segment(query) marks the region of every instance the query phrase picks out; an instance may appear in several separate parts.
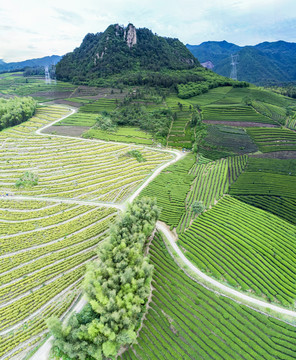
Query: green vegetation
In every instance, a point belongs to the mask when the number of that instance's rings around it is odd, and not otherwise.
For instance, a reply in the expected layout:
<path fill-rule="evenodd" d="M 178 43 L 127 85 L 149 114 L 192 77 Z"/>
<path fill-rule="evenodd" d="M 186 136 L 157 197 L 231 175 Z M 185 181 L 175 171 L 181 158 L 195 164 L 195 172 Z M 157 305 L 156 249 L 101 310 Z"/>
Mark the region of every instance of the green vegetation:
<path fill-rule="evenodd" d="M 0 342 L 0 357 L 13 349 L 17 346 L 22 349 L 22 342 L 26 350 L 40 340 L 40 333 L 46 330 L 45 322 L 51 315 L 62 316 L 79 296 L 81 279 L 85 271 L 85 263 L 95 256 L 94 246 L 104 239 L 108 224 L 113 223 L 116 212 L 114 209 L 105 209 L 92 206 L 80 206 L 39 201 L 20 200 L 16 201 L 0 200 L 0 208 L 8 209 L 1 211 L 0 231 L 2 235 L 1 245 L 0 301 L 1 305 L 0 318 L 0 329 L 6 333 L 1 335 Z M 13 331 L 7 331 L 12 325 L 20 325 Z M 32 345 L 28 346 L 27 340 L 32 340 Z M 6 211 L 11 209 L 15 211 Z"/>
<path fill-rule="evenodd" d="M 157 198 L 157 203 L 161 211 L 160 216 L 160 220 L 165 222 L 171 226 L 177 226 L 180 219 L 185 209 L 185 199 L 190 187 L 193 177 L 188 172 L 195 162 L 195 155 L 189 154 L 175 164 L 171 165 L 161 172 L 161 174 L 156 178 L 141 192 L 140 197 L 148 196 Z"/>
<path fill-rule="evenodd" d="M 226 152 L 237 154 L 245 154 L 255 152 L 257 151 L 257 148 L 244 128 L 221 125 L 207 125 L 207 135 L 205 139 L 205 145 L 214 150 L 214 149 Z"/>
<path fill-rule="evenodd" d="M 83 105 L 79 110 L 80 112 L 93 113 L 97 113 L 105 111 L 109 112 L 115 109 L 116 108 L 116 104 L 115 99 L 103 99 L 105 98 L 97 100 L 95 102 L 88 104 Z"/>
<path fill-rule="evenodd" d="M 251 106 L 258 112 L 263 115 L 272 119 L 276 123 L 278 123 L 284 125 L 286 120 L 287 115 L 287 111 L 284 107 L 280 107 L 272 104 L 252 100 L 251 102 Z"/>
<path fill-rule="evenodd" d="M 171 110 L 163 107 L 152 109 L 148 106 L 142 106 L 138 103 L 133 103 L 135 104 L 124 105 L 117 110 L 113 111 L 109 115 L 114 124 L 118 126 L 125 126 L 138 127 L 144 131 L 148 131 L 156 138 L 160 139 L 164 139 L 168 135 L 169 129 L 172 119 L 172 114 Z M 132 101 L 131 96 L 126 102 Z"/>
<path fill-rule="evenodd" d="M 87 138 L 91 138 L 103 140 L 108 141 L 112 141 L 129 143 L 140 144 L 153 145 L 153 140 L 151 135 L 136 128 L 132 127 L 124 126 L 126 127 L 119 127 L 114 131 L 106 131 L 94 128 L 92 128 L 82 134 L 82 137 Z"/>
<path fill-rule="evenodd" d="M 296 87 L 295 83 L 291 83 L 289 84 L 288 84 L 280 86 L 273 86 L 269 88 L 271 90 L 276 93 L 286 96 L 296 99 Z"/>
<path fill-rule="evenodd" d="M 191 184 L 190 190 L 187 195 L 185 202 L 186 211 L 184 211 L 177 227 L 177 232 L 180 233 L 184 232 L 190 225 L 191 221 L 197 216 L 192 206 L 197 202 L 201 202 L 206 210 L 217 202 L 228 190 L 229 184 L 234 181 L 245 167 L 247 160 L 247 156 L 238 156 L 205 163 L 201 163 L 197 162 L 188 173 L 195 177 Z"/>
<path fill-rule="evenodd" d="M 0 93 L 7 95 L 32 96 L 35 100 L 46 101 L 59 98 L 67 98 L 72 92 L 75 88 L 77 87 L 71 84 L 59 81 L 57 82 L 53 82 L 50 84 L 46 84 L 44 78 L 36 77 L 33 76 L 25 77 L 22 72 L 16 72 L 18 73 L 1 74 L 0 85 Z"/>
<path fill-rule="evenodd" d="M 222 97 L 221 97 L 214 103 L 218 105 L 245 104 L 249 104 L 251 105 L 253 101 L 257 101 L 266 104 L 271 104 L 275 106 L 280 107 L 287 108 L 287 107 L 295 105 L 295 101 L 286 97 L 276 94 L 263 88 L 253 87 L 255 86 L 251 86 L 246 88 L 233 88 Z"/>
<path fill-rule="evenodd" d="M 232 286 L 239 287 L 245 291 L 250 290 L 260 296 L 264 296 L 270 301 L 275 301 L 287 306 L 294 306 L 296 295 L 295 283 L 296 279 L 295 256 L 295 226 L 271 214 L 241 202 L 228 196 L 222 199 L 215 207 L 199 216 L 185 233 L 180 236 L 179 244 L 186 249 L 186 256 L 200 268 L 216 278 L 226 281 Z"/>
<path fill-rule="evenodd" d="M 21 356 L 25 354 L 43 339 L 46 328 L 45 322 L 52 314 L 62 318 L 79 297 L 81 282 L 88 262 L 96 256 L 95 249 L 100 242 L 105 240 L 107 228 L 114 221 L 116 210 L 112 208 L 105 209 L 90 205 L 56 203 L 55 198 L 60 197 L 71 199 L 97 199 L 109 202 L 122 201 L 158 166 L 172 157 L 168 154 L 142 149 L 141 154 L 148 161 L 140 163 L 134 158 L 124 156 L 127 151 L 134 150 L 133 146 L 85 142 L 80 139 L 71 139 L 36 135 L 35 130 L 67 114 L 68 108 L 57 106 L 46 106 L 37 108 L 35 116 L 26 122 L 0 132 L 0 190 L 2 194 L 11 194 L 52 197 L 53 202 L 12 200 L 10 196 L 0 198 L 0 227 L 1 239 L 0 260 L 1 266 L 0 285 L 0 357 L 9 353 Z M 26 171 L 34 173 L 38 168 L 38 184 L 32 187 L 15 188 L 15 183 Z M 10 326 L 16 327 L 10 332 Z"/>
<path fill-rule="evenodd" d="M 127 151 L 133 150 L 132 145 L 92 142 L 86 142 L 79 139 L 55 138 L 36 136 L 35 131 L 42 126 L 68 113 L 68 109 L 56 106 L 38 108 L 35 117 L 24 123 L 0 133 L 0 141 L 6 142 L 1 150 L 0 179 L 0 193 L 16 193 L 20 195 L 43 196 L 86 199 L 112 202 L 113 201 L 123 201 L 147 176 L 157 166 L 171 158 L 170 154 L 145 149 L 141 150 L 142 155 L 148 161 L 140 163 L 134 158 L 124 156 Z M 29 169 L 38 169 L 38 184 L 33 187 L 26 187 L 15 188 L 16 181 Z M 31 150 L 37 147 L 38 151 Z"/>
<path fill-rule="evenodd" d="M 163 68 L 176 69 L 189 69 L 199 64 L 194 57 L 179 40 L 170 38 L 165 38 L 155 35 L 149 30 L 145 28 L 136 29 L 131 23 L 126 29 L 117 24 L 108 26 L 104 33 L 90 34 L 86 35 L 80 47 L 75 49 L 74 52 L 66 54 L 56 66 L 56 72 L 58 79 L 62 79 L 68 81 L 81 82 L 90 81 L 95 82 L 96 78 L 121 73 L 132 70 L 147 70 L 158 71 Z M 136 44 L 129 44 L 128 36 L 136 37 Z"/>
<path fill-rule="evenodd" d="M 276 124 L 273 120 L 267 117 L 257 113 L 252 107 L 240 105 L 241 106 L 235 105 L 209 105 L 203 108 L 203 118 L 206 122 L 207 120 L 214 121 L 226 121 L 233 122 L 231 121 L 240 122 L 254 122 L 259 123 Z"/>
<path fill-rule="evenodd" d="M 235 198 L 250 205 L 254 206 L 278 216 L 285 220 L 286 220 L 295 225 L 296 225 L 296 199 L 292 199 L 287 197 L 277 196 L 255 195 L 234 195 Z"/>
<path fill-rule="evenodd" d="M 192 205 L 191 207 L 194 214 L 198 215 L 202 213 L 205 209 L 204 205 L 203 205 L 202 201 L 195 201 Z"/>
<path fill-rule="evenodd" d="M 275 174 L 287 175 L 292 176 L 296 176 L 296 159 L 273 159 L 265 158 L 249 157 L 248 165 L 247 166 L 246 171 L 249 172 L 261 172 Z"/>
<path fill-rule="evenodd" d="M 206 164 L 195 164 L 189 173 L 195 177 L 195 178 L 192 184 L 190 191 L 186 200 L 187 206 L 191 206 L 197 200 L 203 202 L 205 208 L 208 208 L 226 192 L 228 187 L 228 160 L 223 159 L 214 162 L 210 162 Z"/>
<path fill-rule="evenodd" d="M 98 250 L 98 260 L 89 265 L 85 278 L 83 287 L 89 303 L 79 314 L 72 315 L 68 323 L 63 328 L 58 318 L 52 318 L 48 323 L 51 330 L 56 339 L 54 345 L 59 349 L 56 353 L 59 359 L 61 355 L 66 354 L 71 358 L 103 359 L 103 357 L 115 359 L 119 349 L 124 346 L 132 344 L 135 340 L 140 323 L 145 310 L 144 306 L 148 299 L 153 266 L 149 265 L 148 258 L 143 256 L 143 252 L 146 245 L 147 238 L 151 235 L 158 217 L 158 211 L 155 201 L 144 198 L 133 203 L 110 230 L 109 238 Z"/>
<path fill-rule="evenodd" d="M 296 130 L 296 114 L 295 112 L 292 118 L 292 116 L 288 118 L 286 126 L 291 129 L 294 130 Z"/>
<path fill-rule="evenodd" d="M 253 128 L 248 128 L 247 132 L 251 137 L 258 147 L 260 151 L 264 152 L 287 151 L 296 150 L 296 136 L 295 132 L 287 129 Z"/>
<path fill-rule="evenodd" d="M 17 125 L 25 121 L 26 121 L 34 115 L 37 105 L 36 101 L 29 97 L 17 98 L 19 97 L 15 97 L 8 100 L 0 99 L 0 130 L 13 126 Z"/>
<path fill-rule="evenodd" d="M 154 266 L 154 272 L 152 284 L 154 289 L 152 300 L 149 306 L 149 310 L 138 338 L 138 343 L 122 355 L 122 360 L 154 360 L 163 359 L 167 360 L 216 359 L 228 360 L 233 359 L 280 359 L 291 360 L 295 358 L 295 327 L 255 311 L 248 307 L 237 303 L 223 296 L 215 294 L 197 283 L 180 270 L 169 254 L 159 234 L 157 234 L 151 246 L 151 261 Z"/>
<path fill-rule="evenodd" d="M 80 112 L 72 115 L 63 120 L 56 123 L 55 126 L 88 126 L 90 127 L 95 125 L 96 124 L 98 115 L 96 114 L 84 113 Z"/>
<path fill-rule="evenodd" d="M 24 187 L 30 187 L 34 186 L 38 184 L 38 175 L 35 174 L 31 172 L 26 172 L 16 181 L 15 185 L 17 188 Z"/>
<path fill-rule="evenodd" d="M 276 159 L 254 158 L 250 157 L 244 173 L 239 176 L 238 181 L 231 186 L 230 193 L 240 200 L 251 205 L 255 206 L 279 216 L 284 219 L 295 224 L 296 214 L 295 201 L 296 203 L 296 195 L 294 181 L 296 174 L 296 159 Z"/>
<path fill-rule="evenodd" d="M 127 152 L 127 156 L 129 157 L 133 157 L 134 158 L 139 162 L 146 162 L 147 160 L 143 157 L 142 153 L 138 150 L 131 150 Z"/>
<path fill-rule="evenodd" d="M 233 89 L 232 86 L 222 86 L 220 87 L 211 89 L 206 93 L 196 96 L 190 98 L 186 100 L 189 103 L 194 106 L 201 106 L 208 105 L 215 102 L 224 97 Z"/>
<path fill-rule="evenodd" d="M 172 227 L 176 227 L 178 233 L 183 232 L 190 224 L 196 215 L 191 207 L 197 202 L 202 202 L 206 210 L 213 205 L 228 191 L 229 184 L 235 181 L 244 168 L 247 162 L 247 156 L 228 157 L 230 158 L 216 161 L 212 161 L 201 156 L 196 157 L 192 154 L 188 154 L 176 163 L 168 167 L 141 192 L 140 197 L 145 196 L 156 197 L 159 206 L 161 210 L 160 219 Z"/>
<path fill-rule="evenodd" d="M 232 195 L 254 195 L 277 196 L 281 196 L 296 199 L 295 184 L 295 177 L 277 174 L 273 174 L 262 172 L 246 172 L 241 174 L 235 183 L 231 186 L 230 193 Z"/>
<path fill-rule="evenodd" d="M 200 83 L 188 82 L 185 84 L 181 84 L 177 86 L 178 92 L 178 96 L 183 99 L 187 99 L 195 96 L 203 94 L 209 91 L 210 89 L 222 86 L 245 87 L 249 86 L 249 84 L 245 82 L 240 82 L 229 79 L 224 78 L 224 79 L 218 76 L 214 77 L 213 75 L 213 78 L 206 83 Z"/>
<path fill-rule="evenodd" d="M 61 318 L 78 298 L 87 263 L 100 256 L 89 268 L 83 285 L 91 303 L 62 327 L 57 319 L 51 322 L 57 345 L 53 355 L 64 360 L 116 358 L 117 352 L 133 346 L 119 357 L 123 359 L 258 359 L 292 359 L 295 355 L 295 331 L 289 326 L 206 290 L 183 273 L 169 256 L 158 233 L 152 245 L 146 240 L 158 215 L 154 200 L 147 203 L 144 197 L 155 197 L 161 210 L 160 217 L 177 235 L 186 255 L 204 271 L 223 282 L 269 301 L 295 309 L 295 237 L 296 229 L 295 160 L 260 159 L 256 156 L 294 156 L 294 132 L 280 127 L 295 128 L 295 100 L 242 83 L 232 81 L 200 67 L 177 40 L 161 38 L 144 29 L 137 30 L 137 44 L 130 46 L 121 26 L 111 26 L 105 34 L 87 35 L 81 47 L 65 57 L 60 76 L 77 84 L 90 84 L 103 87 L 75 86 L 60 82 L 48 84 L 36 76 L 24 77 L 19 74 L 5 74 L 0 80 L 0 93 L 5 94 L 32 94 L 40 100 L 58 99 L 67 106 L 39 106 L 30 120 L 0 132 L 0 193 L 9 195 L 43 197 L 54 201 L 17 201 L 6 195 L 0 198 L 0 229 L 1 237 L 0 260 L 0 356 L 21 357 L 43 338 L 46 320 L 53 315 Z M 132 145 L 132 143 L 148 145 L 159 144 L 193 151 L 175 164 L 168 167 L 143 190 L 136 202 L 111 230 L 110 237 L 106 241 L 107 227 L 115 221 L 116 209 L 95 207 L 96 202 L 123 203 L 154 169 L 171 158 L 171 154 Z M 69 100 L 83 105 L 78 112 L 58 123 L 61 133 L 72 135 L 85 131 L 70 127 L 91 127 L 82 136 L 114 142 L 90 141 L 72 137 L 36 136 L 36 130 L 69 113 Z M 149 245 L 155 270 L 153 283 L 151 288 L 151 268 L 145 256 Z M 243 129 L 252 122 L 278 128 Z M 285 153 L 245 155 L 259 150 L 266 152 L 282 149 Z M 147 297 L 152 289 L 154 294 L 147 305 Z M 141 327 L 137 345 L 134 338 Z M 131 24 L 125 31 L 134 32 Z M 218 123 L 204 124 L 212 119 Z M 60 202 L 61 197 L 71 201 Z M 232 123 L 224 127 L 223 121 Z"/>

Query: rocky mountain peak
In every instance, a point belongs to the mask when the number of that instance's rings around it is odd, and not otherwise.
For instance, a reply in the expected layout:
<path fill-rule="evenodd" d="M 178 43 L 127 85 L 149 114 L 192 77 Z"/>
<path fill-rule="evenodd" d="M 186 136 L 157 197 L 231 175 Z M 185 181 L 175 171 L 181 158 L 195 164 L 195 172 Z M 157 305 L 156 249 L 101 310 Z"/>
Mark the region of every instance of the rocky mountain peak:
<path fill-rule="evenodd" d="M 130 48 L 137 44 L 137 34 L 135 26 L 133 24 L 129 24 L 127 28 L 124 31 L 124 39 L 125 39 L 128 46 Z"/>

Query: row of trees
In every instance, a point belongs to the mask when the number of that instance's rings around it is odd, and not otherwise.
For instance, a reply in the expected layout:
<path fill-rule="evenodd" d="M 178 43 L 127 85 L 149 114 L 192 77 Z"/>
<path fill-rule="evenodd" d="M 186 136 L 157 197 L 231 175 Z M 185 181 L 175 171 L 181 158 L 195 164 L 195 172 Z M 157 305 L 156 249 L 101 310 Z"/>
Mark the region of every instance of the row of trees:
<path fill-rule="evenodd" d="M 248 87 L 250 85 L 246 82 L 242 81 L 238 81 L 226 78 L 222 78 L 221 76 L 212 76 L 212 78 L 207 81 L 201 82 L 189 82 L 180 84 L 177 86 L 178 92 L 178 97 L 184 99 L 190 98 L 207 92 L 211 89 L 222 86 L 244 87 Z"/>
<path fill-rule="evenodd" d="M 3 130 L 5 128 L 17 125 L 27 120 L 33 116 L 35 112 L 37 106 L 37 102 L 33 98 L 29 97 L 15 97 L 7 100 L 5 99 L 0 99 L 0 130 Z"/>
<path fill-rule="evenodd" d="M 152 232 L 159 215 L 159 211 L 154 200 L 143 198 L 133 202 L 117 222 L 110 230 L 109 238 L 98 250 L 98 260 L 91 263 L 85 276 L 83 287 L 89 303 L 79 314 L 72 315 L 67 324 L 63 326 L 57 318 L 51 318 L 48 322 L 51 331 L 55 338 L 54 345 L 55 356 L 66 356 L 72 359 L 90 360 L 115 359 L 120 348 L 134 342 L 144 311 L 144 306 L 150 293 L 150 288 L 153 266 L 149 264 L 148 258 L 143 255 L 147 239 Z"/>

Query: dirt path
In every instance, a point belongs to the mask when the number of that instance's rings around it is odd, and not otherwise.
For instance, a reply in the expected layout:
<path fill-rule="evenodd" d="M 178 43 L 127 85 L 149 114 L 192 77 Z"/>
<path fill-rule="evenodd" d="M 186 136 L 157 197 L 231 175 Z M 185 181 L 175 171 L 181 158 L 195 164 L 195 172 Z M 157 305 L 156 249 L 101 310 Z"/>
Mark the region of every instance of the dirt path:
<path fill-rule="evenodd" d="M 50 351 L 52 346 L 53 337 L 51 336 L 35 353 L 30 359 L 31 360 L 48 360 Z M 66 319 L 74 312 L 80 312 L 85 305 L 87 304 L 87 300 L 85 298 L 81 298 L 79 301 L 69 313 L 69 314 L 66 318 Z"/>
<path fill-rule="evenodd" d="M 184 255 L 177 245 L 175 236 L 172 234 L 164 224 L 157 222 L 157 229 L 161 231 L 166 237 L 180 259 L 193 271 L 201 278 L 205 280 L 210 284 L 214 286 L 220 290 L 222 294 L 232 295 L 234 297 L 246 302 L 272 310 L 285 315 L 296 317 L 296 312 L 276 306 L 249 296 L 220 283 L 202 272 L 191 263 Z M 128 204 L 134 200 L 139 194 L 163 169 L 181 159 L 185 154 L 176 150 L 168 150 L 145 147 L 142 145 L 133 145 L 131 146 L 162 152 L 170 153 L 175 156 L 175 158 L 158 167 L 148 179 L 123 203 L 111 203 L 95 201 L 86 201 L 75 199 L 66 199 L 57 197 L 53 198 L 40 197 L 36 196 L 9 196 L 9 200 L 43 200 L 51 202 L 62 202 L 71 204 L 92 205 L 103 207 L 112 207 L 120 210 L 124 210 Z M 31 358 L 33 360 L 47 360 L 51 347 L 52 336 L 43 344 Z M 36 135 L 49 136 L 41 131 L 44 130 L 75 113 L 78 110 L 71 108 L 71 113 L 60 118 L 47 125 L 44 126 L 36 131 Z M 83 297 L 74 307 L 72 311 L 79 312 L 87 302 Z M 121 144 L 126 145 L 126 143 L 112 142 L 106 142 L 101 140 L 79 139 L 85 143 L 92 142 Z M 61 135 L 50 135 L 53 137 L 60 137 L 73 139 L 73 137 Z M 25 322 L 34 315 L 33 313 L 29 318 L 25 319 Z M 54 297 L 49 303 L 54 301 Z M 73 283 L 69 288 L 74 285 Z"/>
<path fill-rule="evenodd" d="M 265 309 L 269 309 L 281 314 L 290 316 L 296 318 L 296 312 L 291 310 L 286 309 L 257 299 L 247 295 L 246 294 L 233 289 L 225 285 L 205 274 L 201 271 L 188 260 L 182 252 L 178 246 L 175 240 L 175 235 L 162 223 L 158 221 L 156 226 L 158 230 L 162 232 L 169 242 L 171 246 L 178 256 L 186 266 L 202 279 L 206 280 L 206 282 L 214 286 L 220 290 L 222 294 L 231 295 L 253 305 L 264 307 Z"/>

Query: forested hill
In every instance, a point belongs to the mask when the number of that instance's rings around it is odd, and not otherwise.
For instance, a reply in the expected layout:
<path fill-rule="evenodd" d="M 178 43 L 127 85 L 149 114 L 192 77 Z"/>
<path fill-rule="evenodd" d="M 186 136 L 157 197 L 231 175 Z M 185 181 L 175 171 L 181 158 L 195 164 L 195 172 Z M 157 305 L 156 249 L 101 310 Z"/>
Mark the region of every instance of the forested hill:
<path fill-rule="evenodd" d="M 238 54 L 238 61 L 237 70 L 238 80 L 250 82 L 259 85 L 279 84 L 296 81 L 296 43 L 291 43 L 283 41 L 271 42 L 265 42 L 252 46 L 241 47 L 225 41 L 211 41 L 196 45 L 186 45 L 193 55 L 197 57 L 201 63 L 210 61 L 214 64 L 213 71 L 224 76 L 230 76 L 231 68 L 231 54 Z"/>
<path fill-rule="evenodd" d="M 151 30 L 144 28 L 136 29 L 131 23 L 125 28 L 117 24 L 111 25 L 103 33 L 91 34 L 87 34 L 83 40 L 81 45 L 72 52 L 65 55 L 56 67 L 56 74 L 58 79 L 63 80 L 77 82 L 88 82 L 91 80 L 128 71 L 146 70 L 151 71 L 159 71 L 163 69 L 169 69 L 176 70 L 189 69 L 199 65 L 198 61 L 183 44 L 178 39 L 161 37 L 153 34 Z"/>
<path fill-rule="evenodd" d="M 55 55 L 51 55 L 53 56 L 48 56 L 41 58 L 31 59 L 23 61 L 6 63 L 2 60 L 0 58 L 0 72 L 4 72 L 9 71 L 24 69 L 24 68 L 29 67 L 33 68 L 40 67 L 48 66 L 57 64 L 58 62 L 61 58 L 61 56 Z"/>

